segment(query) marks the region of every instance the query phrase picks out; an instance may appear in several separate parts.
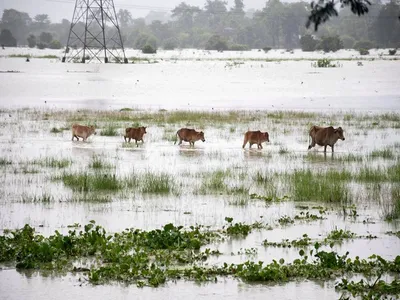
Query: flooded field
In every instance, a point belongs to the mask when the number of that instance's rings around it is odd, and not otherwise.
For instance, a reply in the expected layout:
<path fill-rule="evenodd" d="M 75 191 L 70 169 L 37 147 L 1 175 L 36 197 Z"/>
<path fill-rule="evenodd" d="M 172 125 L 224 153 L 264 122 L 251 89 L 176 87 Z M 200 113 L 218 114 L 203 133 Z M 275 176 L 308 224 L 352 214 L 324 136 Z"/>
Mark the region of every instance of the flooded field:
<path fill-rule="evenodd" d="M 376 279 L 398 282 L 400 242 L 400 70 L 398 61 L 363 60 L 361 67 L 350 55 L 336 68 L 313 68 L 309 60 L 259 61 L 257 51 L 252 59 L 233 60 L 215 55 L 215 60 L 203 59 L 200 54 L 176 61 L 159 54 L 158 63 L 93 65 L 61 64 L 57 60 L 33 59 L 27 64 L 20 58 L 0 57 L 0 71 L 15 71 L 0 73 L 0 258 L 0 292 L 7 299 L 37 299 L 52 294 L 56 296 L 115 299 L 133 296 L 141 298 L 233 298 L 326 299 L 339 298 L 348 287 L 341 285 L 343 277 L 357 282 L 363 278 L 372 285 Z M 345 140 L 336 142 L 334 153 L 319 146 L 308 151 L 310 126 L 314 125 L 343 127 Z M 268 131 L 270 143 L 263 143 L 264 149 L 242 149 L 244 133 L 249 130 Z M 177 130 L 184 127 L 205 131 L 205 142 L 175 144 Z M 96 134 L 84 141 L 71 141 L 71 126 L 75 123 L 96 126 Z M 124 143 L 125 127 L 147 126 L 144 142 Z M 40 237 L 32 238 L 33 230 Z"/>

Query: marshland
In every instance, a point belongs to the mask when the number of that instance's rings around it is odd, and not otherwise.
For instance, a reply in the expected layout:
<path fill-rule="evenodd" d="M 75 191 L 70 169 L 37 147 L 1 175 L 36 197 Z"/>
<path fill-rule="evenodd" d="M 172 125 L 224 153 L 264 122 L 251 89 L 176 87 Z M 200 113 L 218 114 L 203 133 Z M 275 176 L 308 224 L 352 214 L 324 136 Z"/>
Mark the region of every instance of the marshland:
<path fill-rule="evenodd" d="M 167 54 L 160 51 L 157 64 L 101 65 L 62 64 L 52 58 L 32 60 L 28 65 L 19 57 L 0 57 L 0 69 L 20 72 L 1 74 L 0 117 L 0 290 L 10 299 L 21 298 L 27 290 L 32 298 L 40 297 L 41 290 L 96 298 L 104 296 L 156 298 L 167 295 L 179 299 L 195 294 L 217 299 L 222 296 L 263 298 L 278 297 L 309 299 L 317 297 L 328 299 L 348 296 L 353 292 L 356 297 L 368 295 L 373 286 L 377 297 L 396 297 L 399 279 L 400 183 L 400 70 L 398 61 L 375 58 L 357 65 L 357 59 L 341 60 L 338 68 L 316 68 L 311 64 L 322 56 L 315 52 L 315 58 L 278 61 L 280 54 L 276 52 L 276 61 L 260 61 L 256 51 L 253 59 L 244 59 L 239 52 L 234 55 L 236 63 L 219 53 L 209 54 L 216 59 L 203 59 L 206 54 L 200 51 L 192 58 L 179 61 L 161 60 Z M 346 140 L 336 142 L 334 154 L 318 146 L 309 151 L 309 130 L 312 125 L 342 127 Z M 249 130 L 268 131 L 270 142 L 263 144 L 264 150 L 242 148 L 244 133 Z M 205 131 L 205 142 L 197 141 L 193 148 L 187 143 L 174 145 L 177 130 L 184 127 Z M 96 126 L 96 133 L 85 142 L 71 141 L 71 126 L 76 123 Z M 147 126 L 144 143 L 124 142 L 125 127 Z"/>

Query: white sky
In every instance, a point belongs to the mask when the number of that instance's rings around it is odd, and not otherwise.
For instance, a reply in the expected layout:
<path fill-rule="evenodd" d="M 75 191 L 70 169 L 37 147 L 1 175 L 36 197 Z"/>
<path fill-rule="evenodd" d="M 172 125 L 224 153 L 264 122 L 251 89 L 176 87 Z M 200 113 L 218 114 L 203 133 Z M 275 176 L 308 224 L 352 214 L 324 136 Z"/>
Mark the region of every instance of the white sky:
<path fill-rule="evenodd" d="M 59 22 L 63 18 L 71 20 L 74 8 L 75 0 L 0 0 L 0 13 L 2 14 L 3 10 L 13 8 L 20 11 L 27 12 L 32 18 L 38 14 L 48 14 L 52 22 Z M 117 11 L 121 8 L 130 10 L 134 18 L 143 17 L 147 15 L 150 10 L 157 11 L 170 11 L 181 2 L 185 2 L 190 5 L 204 7 L 206 0 L 189 0 L 185 1 L 179 0 L 138 0 L 134 1 L 130 0 L 113 0 Z M 264 7 L 267 0 L 244 0 L 245 9 L 255 8 L 256 9 L 260 9 Z M 232 7 L 234 4 L 234 0 L 224 0 L 228 2 L 228 7 Z"/>

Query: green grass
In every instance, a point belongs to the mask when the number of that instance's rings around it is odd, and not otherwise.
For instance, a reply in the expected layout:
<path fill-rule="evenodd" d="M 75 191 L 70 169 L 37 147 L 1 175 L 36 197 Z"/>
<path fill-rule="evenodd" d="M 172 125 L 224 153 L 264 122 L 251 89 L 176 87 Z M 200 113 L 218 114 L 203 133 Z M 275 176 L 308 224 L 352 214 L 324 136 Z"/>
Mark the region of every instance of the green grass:
<path fill-rule="evenodd" d="M 382 150 L 376 150 L 371 152 L 370 157 L 374 158 L 378 158 L 391 159 L 395 158 L 394 152 L 389 148 L 386 148 Z"/>
<path fill-rule="evenodd" d="M 100 131 L 100 135 L 103 136 L 117 136 L 118 134 L 117 130 L 115 126 L 116 125 L 111 124 L 108 124 L 107 126 Z"/>
<path fill-rule="evenodd" d="M 105 161 L 101 159 L 101 157 L 94 155 L 91 160 L 89 164 L 89 167 L 94 169 L 98 169 L 111 168 L 112 166 L 108 163 Z"/>
<path fill-rule="evenodd" d="M 120 190 L 123 186 L 121 182 L 117 179 L 115 175 L 109 174 L 99 174 L 77 173 L 64 173 L 60 176 L 54 178 L 57 180 L 61 180 L 65 186 L 70 187 L 72 190 L 81 192 L 98 191 L 115 191 Z"/>
<path fill-rule="evenodd" d="M 314 201 L 337 202 L 347 202 L 351 200 L 351 194 L 349 189 L 343 181 L 351 178 L 351 174 L 346 171 L 340 171 L 316 172 L 314 173 L 309 170 L 295 170 L 291 176 L 290 187 L 292 194 L 293 201 Z"/>
<path fill-rule="evenodd" d="M 203 179 L 202 185 L 200 189 L 202 194 L 221 192 L 226 191 L 227 187 L 225 183 L 225 179 L 228 175 L 230 171 L 221 170 L 217 170 L 215 171 L 210 173 L 206 173 L 204 178 Z"/>
<path fill-rule="evenodd" d="M 64 168 L 69 167 L 72 163 L 71 159 L 58 159 L 54 157 L 47 157 L 45 158 L 44 158 L 32 161 L 32 164 L 39 165 L 43 167 L 58 168 Z"/>
<path fill-rule="evenodd" d="M 391 191 L 391 204 L 388 212 L 385 213 L 385 220 L 390 221 L 400 218 L 400 185 L 398 184 L 397 184 L 392 186 Z"/>
<path fill-rule="evenodd" d="M 84 192 L 82 193 L 74 193 L 73 197 L 72 197 L 71 201 L 76 202 L 91 202 L 98 203 L 111 202 L 112 200 L 111 196 L 109 195 L 103 195 L 96 192 L 92 193 Z"/>
<path fill-rule="evenodd" d="M 5 158 L 0 158 L 0 166 L 2 166 L 11 165 L 12 163 L 13 162 Z"/>
<path fill-rule="evenodd" d="M 141 176 L 140 181 L 141 185 L 141 189 L 143 193 L 159 194 L 167 194 L 173 192 L 174 188 L 174 181 L 172 176 L 168 174 L 164 173 L 154 174 L 156 173 L 147 172 Z"/>

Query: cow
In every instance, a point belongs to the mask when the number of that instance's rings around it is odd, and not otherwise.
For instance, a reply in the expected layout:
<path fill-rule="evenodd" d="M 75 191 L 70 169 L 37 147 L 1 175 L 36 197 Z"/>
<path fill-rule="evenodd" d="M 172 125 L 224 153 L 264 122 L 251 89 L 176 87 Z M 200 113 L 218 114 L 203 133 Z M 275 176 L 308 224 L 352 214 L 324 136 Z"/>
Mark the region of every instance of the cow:
<path fill-rule="evenodd" d="M 97 134 L 95 132 L 95 127 L 93 126 L 84 126 L 77 124 L 73 124 L 72 127 L 72 141 L 73 141 L 75 137 L 79 142 L 79 137 L 83 138 L 83 141 L 86 141 L 89 136 L 93 134 Z"/>
<path fill-rule="evenodd" d="M 126 128 L 124 138 L 125 142 L 126 142 L 128 138 L 128 142 L 132 141 L 131 140 L 131 139 L 135 139 L 136 144 L 138 147 L 138 141 L 142 141 L 142 143 L 144 143 L 143 136 L 147 133 L 146 128 L 146 127 L 141 126 L 143 127 L 131 128 Z"/>
<path fill-rule="evenodd" d="M 333 153 L 334 151 L 334 146 L 338 139 L 345 140 L 345 138 L 343 135 L 343 130 L 341 127 L 335 128 L 331 126 L 329 127 L 325 127 L 315 126 L 315 125 L 310 128 L 309 136 L 310 136 L 312 140 L 310 146 L 309 144 L 308 150 L 315 146 L 317 144 L 321 146 L 324 146 L 324 151 L 325 153 L 328 145 L 331 147 Z"/>
<path fill-rule="evenodd" d="M 249 147 L 250 149 L 253 144 L 257 144 L 258 148 L 259 149 L 263 149 L 261 143 L 265 142 L 269 142 L 269 136 L 268 132 L 254 131 L 247 131 L 244 136 L 244 140 L 242 148 L 244 148 L 248 141 L 249 143 Z"/>
<path fill-rule="evenodd" d="M 176 134 L 179 139 L 179 141 L 178 145 L 182 145 L 182 141 L 189 142 L 189 143 L 192 147 L 196 141 L 201 140 L 204 142 L 205 142 L 204 134 L 203 131 L 197 132 L 196 130 L 192 129 L 184 128 L 182 128 L 178 130 Z M 174 144 L 176 144 L 177 140 L 176 140 Z"/>

